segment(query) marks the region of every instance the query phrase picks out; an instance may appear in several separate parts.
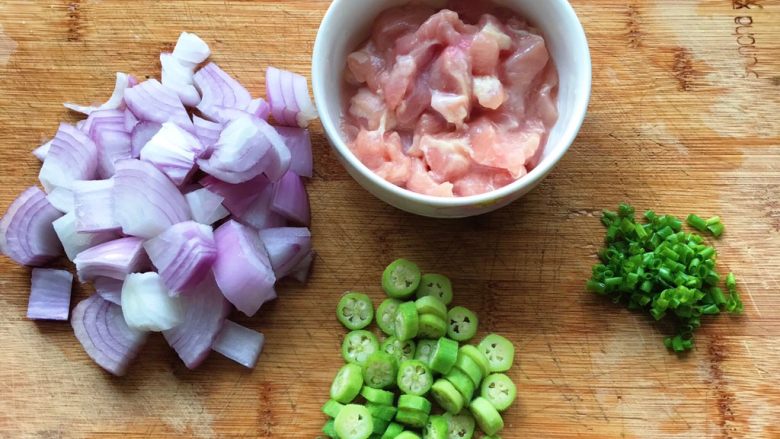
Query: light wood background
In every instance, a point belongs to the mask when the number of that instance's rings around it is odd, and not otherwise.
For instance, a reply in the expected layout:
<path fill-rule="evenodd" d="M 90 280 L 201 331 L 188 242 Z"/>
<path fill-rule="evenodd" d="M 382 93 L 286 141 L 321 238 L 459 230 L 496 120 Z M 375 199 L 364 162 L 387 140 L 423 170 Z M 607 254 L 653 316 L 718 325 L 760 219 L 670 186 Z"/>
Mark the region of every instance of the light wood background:
<path fill-rule="evenodd" d="M 215 354 L 198 371 L 188 371 L 159 336 L 151 337 L 141 356 L 122 380 L 108 376 L 85 355 L 68 324 L 30 322 L 25 319 L 30 271 L 0 258 L 0 438 L 150 437 L 314 438 L 325 419 L 319 411 L 338 366 L 342 330 L 333 314 L 341 291 L 360 288 L 380 300 L 379 278 L 383 265 L 397 256 L 412 258 L 426 270 L 449 274 L 455 282 L 456 302 L 474 309 L 483 319 L 480 332 L 502 332 L 518 345 L 516 365 L 511 374 L 519 386 L 519 403 L 506 413 L 505 438 L 780 438 L 780 99 L 780 3 L 776 0 L 575 0 L 574 5 L 589 35 L 594 64 L 594 88 L 591 108 L 579 138 L 554 173 L 526 198 L 501 211 L 471 220 L 445 221 L 420 218 L 396 210 L 371 197 L 348 177 L 329 148 L 319 127 L 314 129 L 316 176 L 310 183 L 317 261 L 308 286 L 286 284 L 279 299 L 257 318 L 237 320 L 266 334 L 268 342 L 257 369 L 248 371 Z M 212 45 L 215 60 L 258 95 L 263 91 L 263 69 L 270 64 L 308 74 L 315 32 L 329 2 L 312 0 L 238 1 L 2 0 L 0 9 L 0 209 L 4 210 L 21 190 L 36 183 L 39 164 L 28 152 L 54 132 L 59 120 L 73 120 L 60 103 L 102 101 L 110 94 L 116 70 L 142 75 L 159 75 L 158 52 L 171 49 L 181 30 L 196 32 Z M 597 213 L 624 200 L 665 213 L 721 214 L 728 229 L 718 244 L 721 270 L 737 272 L 747 309 L 743 317 L 720 316 L 705 322 L 694 351 L 679 358 L 664 351 L 661 332 L 647 317 L 627 312 L 583 291 L 603 233 Z"/>

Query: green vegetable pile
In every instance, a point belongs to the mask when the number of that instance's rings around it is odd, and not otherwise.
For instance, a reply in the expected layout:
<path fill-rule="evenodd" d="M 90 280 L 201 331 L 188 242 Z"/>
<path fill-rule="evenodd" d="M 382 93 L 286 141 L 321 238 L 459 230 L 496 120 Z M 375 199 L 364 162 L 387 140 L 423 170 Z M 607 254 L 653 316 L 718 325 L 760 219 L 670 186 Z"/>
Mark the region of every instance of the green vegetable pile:
<path fill-rule="evenodd" d="M 621 204 L 617 212 L 603 211 L 602 222 L 607 228 L 606 245 L 599 253 L 600 263 L 593 266 L 592 277 L 587 283 L 588 290 L 600 295 L 608 296 L 616 303 L 623 303 L 631 310 L 647 311 L 655 320 L 670 319 L 675 327 L 676 335 L 665 338 L 664 346 L 677 352 L 682 352 L 693 348 L 693 333 L 700 327 L 702 316 L 718 314 L 723 311 L 731 313 L 742 313 L 743 309 L 733 273 L 728 274 L 725 280 L 726 293 L 719 286 L 722 277 L 715 270 L 717 254 L 714 248 L 706 244 L 702 235 L 682 231 L 683 221 L 671 215 L 658 215 L 652 211 L 644 213 L 645 223 L 636 222 L 634 208 L 626 204 Z M 724 228 L 719 217 L 704 220 L 696 215 L 691 215 L 686 219 L 689 225 L 702 232 L 708 231 L 717 238 L 722 235 Z"/>
<path fill-rule="evenodd" d="M 373 304 L 367 295 L 357 292 L 346 292 L 337 306 L 337 318 L 350 332 L 344 337 L 341 354 L 347 363 L 337 373 L 330 390 L 330 398 L 321 409 L 329 418 L 322 431 L 330 438 L 351 439 L 468 439 L 473 437 L 478 425 L 486 439 L 493 438 L 505 426 L 500 412 L 509 408 L 516 398 L 516 386 L 506 374 L 513 364 L 515 350 L 511 342 L 497 334 L 489 334 L 477 345 L 458 344 L 467 342 L 477 334 L 478 318 L 471 310 L 458 306 L 448 309 L 453 297 L 451 282 L 447 277 L 437 274 L 422 274 L 416 264 L 400 258 L 390 264 L 383 273 L 382 287 L 389 297 L 380 304 L 375 314 Z M 387 336 L 381 344 L 375 334 L 366 329 L 375 318 L 379 329 Z"/>

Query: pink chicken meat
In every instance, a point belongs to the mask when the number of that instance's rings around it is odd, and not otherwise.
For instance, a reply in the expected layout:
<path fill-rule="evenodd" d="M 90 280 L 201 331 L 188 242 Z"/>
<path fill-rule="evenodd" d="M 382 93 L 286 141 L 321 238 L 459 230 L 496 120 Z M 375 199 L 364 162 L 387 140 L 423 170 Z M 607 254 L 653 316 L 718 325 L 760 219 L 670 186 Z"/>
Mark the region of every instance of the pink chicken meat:
<path fill-rule="evenodd" d="M 391 183 L 418 193 L 442 197 L 460 197 L 486 193 L 505 186 L 526 175 L 540 160 L 548 135 L 558 118 L 557 105 L 558 75 L 543 38 L 538 31 L 506 9 L 475 7 L 471 1 L 456 0 L 440 12 L 419 4 L 387 9 L 375 21 L 370 38 L 348 57 L 345 73 L 347 99 L 343 127 L 350 149 L 371 170 Z"/>

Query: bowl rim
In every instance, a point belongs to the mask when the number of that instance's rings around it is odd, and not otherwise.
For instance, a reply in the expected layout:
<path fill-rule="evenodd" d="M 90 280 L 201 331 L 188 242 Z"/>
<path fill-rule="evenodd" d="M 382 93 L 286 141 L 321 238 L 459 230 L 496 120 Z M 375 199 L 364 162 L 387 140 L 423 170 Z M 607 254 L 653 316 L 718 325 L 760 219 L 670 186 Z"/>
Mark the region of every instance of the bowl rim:
<path fill-rule="evenodd" d="M 580 131 L 586 116 L 592 92 L 592 62 L 588 39 L 581 21 L 568 0 L 559 0 L 566 14 L 572 16 L 577 26 L 571 30 L 574 39 L 580 39 L 586 49 L 580 62 L 584 64 L 583 73 L 577 77 L 577 88 L 582 87 L 582 93 L 577 96 L 571 116 L 567 122 L 566 129 L 557 143 L 562 145 L 546 157 L 529 173 L 508 185 L 486 193 L 462 197 L 441 197 L 421 194 L 391 183 L 372 171 L 356 157 L 343 140 L 340 128 L 336 124 L 332 115 L 326 109 L 324 75 L 319 75 L 318 70 L 324 70 L 327 60 L 324 55 L 327 42 L 324 35 L 328 25 L 344 0 L 334 0 L 328 9 L 319 27 L 313 48 L 312 63 L 312 82 L 315 104 L 321 109 L 320 120 L 330 144 L 349 165 L 372 183 L 394 197 L 410 201 L 414 203 L 439 208 L 465 207 L 495 203 L 525 189 L 537 185 L 556 166 L 574 142 Z"/>

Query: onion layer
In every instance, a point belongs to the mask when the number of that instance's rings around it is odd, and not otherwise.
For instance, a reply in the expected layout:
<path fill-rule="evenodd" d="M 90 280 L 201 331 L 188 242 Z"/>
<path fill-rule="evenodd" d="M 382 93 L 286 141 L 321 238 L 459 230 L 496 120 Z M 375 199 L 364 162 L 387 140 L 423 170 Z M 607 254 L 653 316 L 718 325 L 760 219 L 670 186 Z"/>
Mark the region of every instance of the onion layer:
<path fill-rule="evenodd" d="M 94 281 L 95 292 L 103 298 L 103 299 L 115 304 L 121 306 L 121 293 L 124 281 L 120 280 L 103 277 L 97 277 Z"/>
<path fill-rule="evenodd" d="M 308 226 L 310 222 L 310 209 L 308 196 L 301 178 L 293 172 L 289 172 L 274 186 L 274 192 L 273 201 L 271 206 L 272 210 L 299 224 Z"/>
<path fill-rule="evenodd" d="M 178 295 L 200 284 L 209 272 L 217 256 L 217 250 L 211 226 L 189 221 L 174 225 L 156 237 L 147 241 L 144 247 L 153 265 L 158 269 L 160 276 L 172 295 Z"/>
<path fill-rule="evenodd" d="M 119 230 L 120 226 L 113 214 L 112 203 L 114 183 L 113 179 L 106 180 L 78 181 L 73 183 L 74 211 L 76 218 L 76 232 L 90 232 L 113 231 Z"/>
<path fill-rule="evenodd" d="M 121 299 L 122 310 L 125 321 L 130 328 L 142 331 L 152 331 L 156 332 L 168 330 L 177 326 L 184 321 L 184 309 L 178 297 L 172 297 L 158 273 L 136 273 L 130 274 L 126 277 L 122 288 Z"/>
<path fill-rule="evenodd" d="M 317 118 L 317 111 L 310 98 L 306 79 L 302 76 L 285 70 L 281 70 L 273 67 L 268 67 L 266 74 L 266 88 L 268 100 L 270 101 L 271 111 L 275 121 L 281 125 L 307 127 L 311 121 Z"/>
<path fill-rule="evenodd" d="M 73 261 L 79 253 L 90 248 L 100 244 L 120 238 L 119 234 L 113 231 L 104 232 L 86 233 L 78 232 L 76 228 L 76 215 L 73 211 L 52 222 L 54 230 L 62 245 L 69 260 Z"/>
<path fill-rule="evenodd" d="M 290 274 L 312 251 L 311 234 L 308 228 L 304 228 L 281 227 L 279 228 L 271 228 L 259 231 L 259 235 L 267 251 L 277 279 L 283 278 Z"/>
<path fill-rule="evenodd" d="M 124 233 L 128 235 L 146 238 L 154 237 L 172 225 L 191 219 L 191 213 L 184 197 L 172 182 L 160 171 L 151 164 L 143 161 L 135 160 L 124 160 L 117 163 L 117 172 L 115 177 L 114 196 L 114 214 Z"/>
<path fill-rule="evenodd" d="M 138 354 L 146 339 L 146 333 L 129 328 L 124 319 L 121 307 L 103 299 L 96 294 L 78 303 L 72 312 L 71 323 L 76 337 L 82 345 L 89 356 L 101 367 L 114 375 L 121 376 L 125 374 L 130 363 Z"/>
<path fill-rule="evenodd" d="M 216 194 L 205 188 L 200 188 L 185 194 L 185 198 L 189 205 L 192 213 L 193 219 L 197 222 L 202 224 L 211 225 L 229 215 L 228 211 L 222 204 L 224 198 Z"/>
<path fill-rule="evenodd" d="M 132 86 L 131 76 L 125 73 L 117 72 L 114 90 L 111 97 L 103 104 L 99 106 L 83 106 L 70 103 L 65 103 L 64 106 L 73 111 L 89 115 L 93 112 L 101 110 L 118 109 L 124 105 L 123 96 L 126 89 Z"/>
<path fill-rule="evenodd" d="M 67 321 L 70 307 L 70 302 L 73 278 L 72 274 L 65 270 L 43 269 L 37 268 L 32 270 L 31 283 L 31 292 L 28 303 L 27 318 L 34 320 L 56 320 Z"/>
<path fill-rule="evenodd" d="M 134 237 L 128 237 L 107 242 L 90 248 L 78 254 L 74 260 L 78 273 L 79 279 L 83 282 L 93 280 L 98 277 L 107 277 L 122 280 L 130 273 L 138 272 L 149 266 L 149 261 L 143 249 L 143 239 Z"/>
<path fill-rule="evenodd" d="M 0 251 L 21 265 L 42 266 L 64 253 L 52 225 L 53 221 L 62 216 L 48 201 L 44 193 L 36 187 L 31 187 L 26 190 L 11 204 L 6 213 L 0 220 Z"/>
<path fill-rule="evenodd" d="M 97 178 L 98 151 L 96 145 L 87 135 L 70 125 L 62 123 L 56 134 L 39 174 L 39 179 L 47 192 L 56 187 L 62 187 L 69 188 L 71 183 L 78 180 L 91 180 Z"/>
<path fill-rule="evenodd" d="M 289 170 L 300 176 L 311 178 L 313 175 L 313 163 L 311 137 L 309 131 L 306 129 L 290 127 L 275 127 L 277 131 L 284 141 L 290 152 L 291 156 L 290 166 Z"/>
<path fill-rule="evenodd" d="M 217 286 L 213 276 L 209 275 L 202 283 L 181 297 L 184 310 L 184 316 L 183 323 L 172 329 L 162 332 L 168 343 L 177 353 L 187 367 L 193 369 L 199 366 L 206 358 L 210 352 L 213 344 L 223 327 L 226 318 L 231 308 L 229 303 L 222 294 Z"/>
<path fill-rule="evenodd" d="M 263 347 L 265 338 L 263 334 L 235 323 L 229 320 L 226 320 L 223 328 L 213 345 L 213 349 L 228 358 L 248 368 L 253 368 L 256 364 Z"/>
<path fill-rule="evenodd" d="M 172 122 L 189 131 L 195 131 L 192 123 L 178 95 L 155 79 L 150 79 L 132 88 L 126 90 L 124 96 L 127 106 L 140 120 L 161 123 Z"/>
<path fill-rule="evenodd" d="M 275 278 L 271 264 L 266 251 L 256 232 L 249 228 L 231 220 L 219 227 L 214 233 L 218 254 L 212 269 L 219 287 L 227 299 L 239 310 L 249 316 L 254 315 L 266 301 L 276 298 L 276 293 L 274 289 Z"/>
<path fill-rule="evenodd" d="M 201 102 L 197 105 L 197 109 L 212 120 L 219 121 L 218 113 L 220 109 L 225 109 L 246 110 L 249 106 L 252 100 L 251 96 L 247 90 L 237 81 L 212 62 L 203 67 L 195 74 L 194 79 L 195 85 L 202 95 Z"/>
<path fill-rule="evenodd" d="M 196 137 L 173 123 L 166 122 L 142 149 L 140 155 L 141 159 L 151 163 L 164 173 L 178 186 L 187 182 L 194 171 L 196 158 L 205 153 L 205 148 Z"/>

